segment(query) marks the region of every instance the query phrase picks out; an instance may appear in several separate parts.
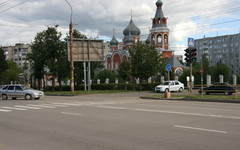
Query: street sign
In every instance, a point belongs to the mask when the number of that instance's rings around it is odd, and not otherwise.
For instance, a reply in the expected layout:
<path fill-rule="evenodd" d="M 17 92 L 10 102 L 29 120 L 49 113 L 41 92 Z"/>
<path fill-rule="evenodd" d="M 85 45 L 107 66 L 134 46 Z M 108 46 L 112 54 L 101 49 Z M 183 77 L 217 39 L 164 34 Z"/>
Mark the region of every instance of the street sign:
<path fill-rule="evenodd" d="M 194 39 L 192 38 L 188 38 L 188 47 L 194 47 Z"/>
<path fill-rule="evenodd" d="M 166 65 L 166 70 L 169 71 L 171 70 L 171 65 L 169 64 Z"/>
<path fill-rule="evenodd" d="M 203 73 L 203 69 L 200 69 L 200 73 L 202 74 Z"/>

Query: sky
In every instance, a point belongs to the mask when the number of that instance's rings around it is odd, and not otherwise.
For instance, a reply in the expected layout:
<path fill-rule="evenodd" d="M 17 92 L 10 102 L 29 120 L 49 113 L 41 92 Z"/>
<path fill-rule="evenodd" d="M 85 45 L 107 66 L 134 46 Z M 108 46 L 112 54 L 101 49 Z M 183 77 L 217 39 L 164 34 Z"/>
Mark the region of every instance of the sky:
<path fill-rule="evenodd" d="M 194 0 L 162 0 L 163 4 L 163 10 L 164 16 L 168 18 L 168 23 L 167 25 L 170 30 L 169 45 L 170 49 L 175 50 L 175 54 L 182 55 L 187 45 L 187 38 L 190 37 L 196 39 L 207 37 L 212 37 L 230 34 L 236 34 L 240 33 L 240 0 L 202 0 L 198 1 Z M 156 10 L 156 4 L 157 0 L 66 0 L 72 5 L 72 21 L 74 25 L 73 28 L 78 30 L 89 38 L 103 39 L 105 41 L 110 41 L 113 36 L 113 28 L 115 28 L 115 35 L 118 41 L 122 41 L 123 35 L 123 30 L 128 26 L 131 16 L 131 9 L 133 10 L 132 15 L 133 20 L 136 26 L 140 28 L 141 32 L 140 39 L 145 42 L 152 26 L 152 22 L 151 18 L 154 18 Z M 70 7 L 65 0 L 0 0 L 0 46 L 12 46 L 18 43 L 30 44 L 34 39 L 37 33 L 47 29 L 47 26 L 52 26 L 59 25 L 58 29 L 62 34 L 62 38 L 65 38 L 67 32 L 69 32 L 69 26 L 71 11 Z"/>

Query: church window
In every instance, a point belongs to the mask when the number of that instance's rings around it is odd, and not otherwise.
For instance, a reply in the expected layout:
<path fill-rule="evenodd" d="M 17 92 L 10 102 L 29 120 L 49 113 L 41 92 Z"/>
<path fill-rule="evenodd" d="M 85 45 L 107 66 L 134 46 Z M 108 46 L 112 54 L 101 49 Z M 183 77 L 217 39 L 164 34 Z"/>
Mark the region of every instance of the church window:
<path fill-rule="evenodd" d="M 157 41 L 158 39 L 157 43 L 159 44 L 162 44 L 162 35 L 160 35 L 162 34 L 158 35 Z"/>
<path fill-rule="evenodd" d="M 166 35 L 164 35 L 164 43 L 167 44 L 168 42 L 168 36 Z"/>
<path fill-rule="evenodd" d="M 166 24 L 166 18 L 163 18 L 162 21 L 163 24 Z"/>
<path fill-rule="evenodd" d="M 156 19 L 154 17 L 153 22 L 153 26 L 156 22 Z"/>
<path fill-rule="evenodd" d="M 119 65 L 117 61 L 115 64 L 115 69 L 119 69 Z"/>
<path fill-rule="evenodd" d="M 161 18 L 158 18 L 158 24 L 161 24 Z"/>
<path fill-rule="evenodd" d="M 152 37 L 151 44 L 155 44 L 155 35 L 153 33 Z"/>

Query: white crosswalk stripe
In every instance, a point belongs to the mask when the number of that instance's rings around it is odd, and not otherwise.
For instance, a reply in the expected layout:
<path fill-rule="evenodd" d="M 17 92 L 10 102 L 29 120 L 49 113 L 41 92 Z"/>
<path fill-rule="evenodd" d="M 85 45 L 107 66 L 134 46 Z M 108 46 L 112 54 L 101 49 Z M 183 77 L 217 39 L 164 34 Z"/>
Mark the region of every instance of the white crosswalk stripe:
<path fill-rule="evenodd" d="M 63 102 L 59 103 L 54 102 L 50 103 L 46 103 L 32 104 L 21 105 L 7 106 L 0 107 L 0 112 L 10 112 L 14 110 L 25 111 L 23 110 L 28 110 L 32 109 L 37 110 L 45 108 L 54 108 L 63 107 L 80 106 L 104 105 L 118 104 L 133 103 L 132 101 L 123 101 L 119 102 L 113 101 L 101 101 L 103 102 L 97 101 L 82 101 L 84 102 L 79 102 L 67 103 Z"/>
<path fill-rule="evenodd" d="M 14 110 L 28 110 L 23 108 L 10 107 L 1 107 L 1 108 Z"/>
<path fill-rule="evenodd" d="M 28 106 L 38 107 L 49 108 L 55 108 L 57 107 L 43 105 L 40 105 L 28 104 Z"/>
<path fill-rule="evenodd" d="M 25 108 L 30 109 L 43 109 L 38 107 L 27 106 L 15 105 L 15 107 Z"/>
<path fill-rule="evenodd" d="M 0 109 L 1 112 L 11 112 L 12 110 Z"/>

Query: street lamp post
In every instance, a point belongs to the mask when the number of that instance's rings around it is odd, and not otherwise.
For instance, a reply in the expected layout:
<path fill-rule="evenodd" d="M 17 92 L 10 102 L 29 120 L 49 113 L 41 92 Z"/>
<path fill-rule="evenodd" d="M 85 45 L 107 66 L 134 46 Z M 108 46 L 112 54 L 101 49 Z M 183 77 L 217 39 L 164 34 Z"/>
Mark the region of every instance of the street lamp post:
<path fill-rule="evenodd" d="M 70 57 L 71 71 L 71 91 L 73 94 L 74 90 L 74 68 L 73 53 L 73 40 L 72 25 L 72 7 L 70 3 L 66 0 L 65 1 L 69 4 L 71 11 L 70 21 L 69 28 L 70 42 Z"/>

